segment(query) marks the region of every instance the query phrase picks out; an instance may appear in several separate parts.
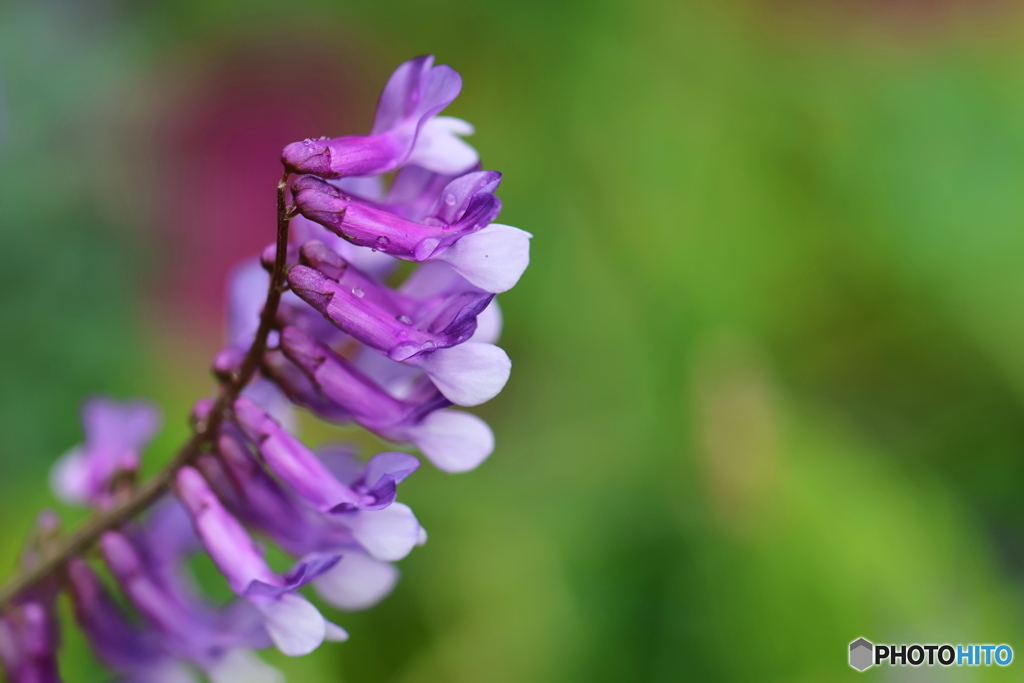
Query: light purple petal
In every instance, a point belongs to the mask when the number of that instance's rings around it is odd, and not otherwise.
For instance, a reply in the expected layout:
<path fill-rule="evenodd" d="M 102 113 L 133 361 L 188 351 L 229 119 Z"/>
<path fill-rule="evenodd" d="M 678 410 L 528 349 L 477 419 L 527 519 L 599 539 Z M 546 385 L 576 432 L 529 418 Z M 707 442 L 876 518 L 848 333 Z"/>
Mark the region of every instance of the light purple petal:
<path fill-rule="evenodd" d="M 457 175 L 465 172 L 474 167 L 479 161 L 479 156 L 475 149 L 460 137 L 474 134 L 474 126 L 463 120 L 452 117 L 437 116 L 422 124 L 412 152 L 406 162 L 440 174 L 449 175 Z"/>
<path fill-rule="evenodd" d="M 437 260 L 447 263 L 471 283 L 487 292 L 500 293 L 512 288 L 518 281 L 529 263 L 529 241 L 532 235 L 520 229 L 505 225 L 492 223 L 487 227 L 461 238 L 451 246 L 432 257 Z"/>
<path fill-rule="evenodd" d="M 244 649 L 236 649 L 230 651 L 211 665 L 206 668 L 206 673 L 211 683 L 285 683 L 285 678 L 279 670 L 266 663 L 250 650 Z"/>
<path fill-rule="evenodd" d="M 469 342 L 476 342 L 494 344 L 499 340 L 503 324 L 502 314 L 496 298 L 477 317 L 477 328 Z"/>
<path fill-rule="evenodd" d="M 92 493 L 90 470 L 90 463 L 82 446 L 76 446 L 59 458 L 50 471 L 50 483 L 51 489 L 58 498 L 69 504 L 87 504 Z"/>
<path fill-rule="evenodd" d="M 412 358 L 408 362 L 422 368 L 445 397 L 457 405 L 474 406 L 486 402 L 498 394 L 508 381 L 511 370 L 511 361 L 503 350 L 495 345 L 476 342 L 468 342 L 455 346 L 438 350 Z"/>
<path fill-rule="evenodd" d="M 349 639 L 349 635 L 347 631 L 341 627 L 329 621 L 325 620 L 325 641 L 336 642 L 344 642 Z"/>
<path fill-rule="evenodd" d="M 226 332 L 229 345 L 239 348 L 248 348 L 254 338 L 259 325 L 259 318 L 265 303 L 269 284 L 269 275 L 257 258 L 246 261 L 236 267 L 229 276 L 228 295 L 227 328 Z"/>
<path fill-rule="evenodd" d="M 374 558 L 386 561 L 395 561 L 403 558 L 416 546 L 420 531 L 420 525 L 409 507 L 400 503 L 394 503 L 385 509 L 374 511 L 361 510 L 345 514 L 344 519 L 354 537 Z"/>
<path fill-rule="evenodd" d="M 494 444 L 494 436 L 489 426 L 480 418 L 469 413 L 451 410 L 440 410 L 430 414 L 418 424 L 405 430 L 401 439 L 413 442 L 432 463 L 440 469 L 451 473 L 468 471 L 475 468 L 493 452 Z"/>
<path fill-rule="evenodd" d="M 349 611 L 358 611 L 374 606 L 392 591 L 401 573 L 392 564 L 376 560 L 365 554 L 352 552 L 345 554 L 340 562 L 316 581 L 314 585 L 319 595 L 332 606 Z"/>
<path fill-rule="evenodd" d="M 403 63 L 390 76 L 379 98 L 371 134 L 383 134 L 414 114 L 422 77 L 433 67 L 434 55 L 423 55 Z"/>
<path fill-rule="evenodd" d="M 211 558 L 228 580 L 232 589 L 241 596 L 252 581 L 258 581 L 273 584 L 276 578 L 242 525 L 226 510 L 198 471 L 190 467 L 185 467 L 177 474 L 177 490 L 179 497 L 191 515 L 196 532 Z"/>
<path fill-rule="evenodd" d="M 294 593 L 286 593 L 276 598 L 255 600 L 254 604 L 264 617 L 264 624 L 276 647 L 284 654 L 290 656 L 303 656 L 309 654 L 321 645 L 324 640 L 326 628 L 324 618 L 316 608 L 304 598 Z"/>
<path fill-rule="evenodd" d="M 259 378 L 246 386 L 241 395 L 253 401 L 287 431 L 294 434 L 297 430 L 298 424 L 297 416 L 291 402 L 276 384 L 264 378 Z"/>
<path fill-rule="evenodd" d="M 361 498 L 335 478 L 312 451 L 280 426 L 254 403 L 246 398 L 240 398 L 235 403 L 235 414 L 239 425 L 249 438 L 256 444 L 269 468 L 315 509 L 326 512 L 343 503 L 358 504 Z"/>

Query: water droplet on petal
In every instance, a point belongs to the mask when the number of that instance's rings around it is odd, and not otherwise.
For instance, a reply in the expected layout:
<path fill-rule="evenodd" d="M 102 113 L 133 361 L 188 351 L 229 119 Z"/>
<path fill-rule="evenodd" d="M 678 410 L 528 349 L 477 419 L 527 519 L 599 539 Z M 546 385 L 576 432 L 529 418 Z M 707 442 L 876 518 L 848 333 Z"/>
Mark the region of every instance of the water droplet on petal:
<path fill-rule="evenodd" d="M 445 203 L 450 206 L 453 206 L 456 202 L 456 198 L 454 193 L 448 193 L 445 198 Z"/>
<path fill-rule="evenodd" d="M 352 293 L 354 295 L 358 298 L 362 298 L 365 296 L 365 292 L 362 288 L 358 287 L 354 287 L 356 288 L 353 288 Z"/>
<path fill-rule="evenodd" d="M 420 350 L 415 343 L 406 342 L 397 345 L 388 351 L 388 356 L 393 360 L 400 361 L 405 360 L 416 354 Z"/>
<path fill-rule="evenodd" d="M 436 344 L 432 341 L 428 340 L 424 342 L 423 342 L 421 346 L 422 350 L 427 350 L 432 349 L 436 347 Z"/>
<path fill-rule="evenodd" d="M 397 315 L 397 320 L 403 324 L 407 325 L 411 325 L 412 323 L 411 319 L 408 316 L 404 315 L 399 315 L 398 317 Z"/>
<path fill-rule="evenodd" d="M 381 236 L 376 239 L 376 243 L 379 249 L 384 250 L 390 243 L 389 237 Z"/>

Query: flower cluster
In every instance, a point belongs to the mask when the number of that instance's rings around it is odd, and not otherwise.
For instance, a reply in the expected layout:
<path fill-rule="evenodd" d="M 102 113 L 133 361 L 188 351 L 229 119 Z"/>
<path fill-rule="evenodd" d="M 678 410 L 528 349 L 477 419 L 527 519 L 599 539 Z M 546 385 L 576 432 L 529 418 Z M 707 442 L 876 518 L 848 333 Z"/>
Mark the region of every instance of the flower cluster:
<path fill-rule="evenodd" d="M 475 468 L 494 450 L 493 433 L 479 417 L 453 406 L 476 406 L 494 397 L 509 379 L 510 359 L 496 344 L 502 319 L 494 296 L 514 286 L 529 261 L 529 233 L 495 222 L 502 204 L 495 194 L 502 175 L 480 169 L 477 152 L 460 137 L 474 132 L 465 121 L 437 115 L 460 93 L 458 73 L 427 56 L 400 65 L 383 89 L 371 135 L 306 140 L 286 146 L 281 160 L 292 180 L 288 253 L 278 255 L 278 243 L 234 271 L 229 285 L 227 343 L 212 362 L 221 393 L 196 403 L 192 418 L 201 444 L 173 474 L 173 497 L 163 497 L 146 517 L 106 529 L 97 539 L 102 562 L 136 614 L 127 614 L 93 564 L 78 556 L 63 563 L 59 578 L 38 583 L 0 617 L 0 659 L 12 683 L 58 681 L 54 652 L 58 641 L 52 601 L 60 589 L 69 594 L 76 619 L 98 658 L 126 681 L 194 681 L 196 671 L 215 683 L 278 681 L 281 675 L 253 653 L 271 645 L 290 656 L 306 655 L 326 641 L 349 637 L 298 591 L 310 583 L 326 604 L 344 610 L 364 610 L 388 595 L 399 577 L 394 564 L 427 538 L 411 509 L 397 500 L 397 486 L 420 466 L 418 458 L 399 450 L 378 453 L 363 462 L 350 447 L 334 444 L 313 450 L 296 437 L 296 406 L 330 423 L 354 423 L 399 446 L 415 448 L 440 469 L 457 473 Z M 121 403 L 98 397 L 84 405 L 85 443 L 62 457 L 52 471 L 52 487 L 63 500 L 109 512 L 133 497 L 140 453 L 161 427 L 159 411 L 143 401 Z M 186 568 L 190 556 L 207 552 L 238 599 L 218 606 L 203 595 Z M 54 542 L 56 521 L 44 514 L 24 566 L 30 569 Z M 273 542 L 296 560 L 287 571 L 274 571 L 263 556 L 262 540 Z M 421 264 L 396 283 L 397 264 L 403 260 Z M 275 281 L 282 256 L 287 270 L 284 282 Z M 270 307 L 277 285 L 287 290 Z"/>

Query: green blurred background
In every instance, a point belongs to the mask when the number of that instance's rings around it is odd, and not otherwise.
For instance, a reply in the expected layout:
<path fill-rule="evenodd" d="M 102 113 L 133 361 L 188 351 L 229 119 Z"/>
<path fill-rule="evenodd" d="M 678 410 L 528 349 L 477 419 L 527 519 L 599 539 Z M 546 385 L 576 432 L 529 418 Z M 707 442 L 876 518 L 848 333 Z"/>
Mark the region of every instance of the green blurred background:
<path fill-rule="evenodd" d="M 268 654 L 295 682 L 508 683 L 647 681 L 1011 680 L 1024 678 L 1024 668 L 874 669 L 860 675 L 846 665 L 848 642 L 1009 643 L 1024 657 L 1024 17 L 1017 3 L 913 0 L 471 1 L 403 2 L 3 0 L 0 9 L 0 560 L 10 568 L 36 509 L 54 503 L 45 481 L 54 458 L 79 440 L 78 403 L 89 392 L 153 396 L 165 409 L 169 424 L 147 457 L 150 472 L 182 441 L 190 402 L 212 387 L 205 367 L 219 342 L 222 282 L 228 265 L 271 241 L 277 150 L 294 139 L 368 131 L 378 90 L 397 63 L 430 51 L 463 73 L 465 88 L 448 113 L 474 122 L 485 167 L 504 172 L 502 221 L 533 232 L 533 263 L 517 288 L 501 297 L 514 376 L 503 394 L 480 409 L 499 439 L 495 455 L 474 473 L 450 477 L 424 467 L 401 490 L 430 534 L 430 542 L 401 563 L 404 578 L 394 595 L 369 612 L 336 617 L 353 638 L 296 661 Z M 71 683 L 108 680 L 72 629 L 66 629 L 64 673 Z M 333 435 L 309 424 L 315 439 Z M 70 525 L 82 514 L 61 509 Z"/>

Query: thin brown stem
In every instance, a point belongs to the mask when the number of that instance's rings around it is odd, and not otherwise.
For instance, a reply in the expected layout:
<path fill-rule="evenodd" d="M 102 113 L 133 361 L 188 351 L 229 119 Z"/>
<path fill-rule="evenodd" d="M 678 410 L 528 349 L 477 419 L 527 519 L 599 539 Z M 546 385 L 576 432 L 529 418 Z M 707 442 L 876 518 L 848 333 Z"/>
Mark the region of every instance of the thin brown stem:
<path fill-rule="evenodd" d="M 261 315 L 258 330 L 238 372 L 227 382 L 222 384 L 217 398 L 208 418 L 196 425 L 190 438 L 179 450 L 168 465 L 153 478 L 137 488 L 118 505 L 93 517 L 72 534 L 54 545 L 52 550 L 34 567 L 17 575 L 0 589 L 0 612 L 5 611 L 23 594 L 63 568 L 68 560 L 87 551 L 104 532 L 119 527 L 147 508 L 171 488 L 177 472 L 196 458 L 217 433 L 221 422 L 242 390 L 253 377 L 267 349 L 267 338 L 273 328 L 281 296 L 284 290 L 289 221 L 291 217 L 286 201 L 285 194 L 289 174 L 285 173 L 277 187 L 277 225 L 276 254 L 265 305 Z"/>

